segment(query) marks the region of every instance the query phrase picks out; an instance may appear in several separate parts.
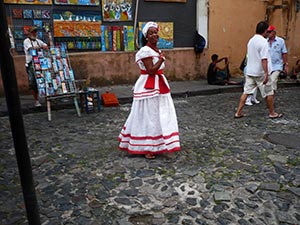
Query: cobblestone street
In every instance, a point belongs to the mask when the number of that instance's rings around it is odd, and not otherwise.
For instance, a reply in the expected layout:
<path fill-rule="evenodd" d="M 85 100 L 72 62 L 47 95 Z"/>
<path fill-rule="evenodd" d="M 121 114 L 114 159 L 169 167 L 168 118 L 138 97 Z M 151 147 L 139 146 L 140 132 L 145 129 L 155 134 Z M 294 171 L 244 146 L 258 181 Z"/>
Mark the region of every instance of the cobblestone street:
<path fill-rule="evenodd" d="M 42 223 L 44 225 L 75 225 L 191 225 L 195 224 L 206 225 L 300 225 L 300 87 L 280 88 L 275 98 L 275 106 L 277 111 L 285 115 L 281 118 L 272 120 L 268 118 L 266 103 L 257 94 L 261 103 L 253 106 L 247 106 L 243 109 L 247 116 L 240 119 L 233 119 L 241 92 L 198 96 L 183 98 L 174 98 L 180 133 L 182 152 L 160 155 L 153 160 L 119 151 L 117 137 L 129 113 L 131 104 L 124 104 L 119 107 L 101 109 L 99 113 L 83 114 L 78 118 L 74 109 L 52 111 L 52 121 L 47 121 L 47 112 L 34 113 L 23 116 L 26 132 L 28 146 L 32 160 L 33 173 Z M 0 225 L 27 224 L 25 209 L 11 133 L 9 120 L 6 116 L 0 118 L 0 141 L 1 145 L 0 158 Z"/>

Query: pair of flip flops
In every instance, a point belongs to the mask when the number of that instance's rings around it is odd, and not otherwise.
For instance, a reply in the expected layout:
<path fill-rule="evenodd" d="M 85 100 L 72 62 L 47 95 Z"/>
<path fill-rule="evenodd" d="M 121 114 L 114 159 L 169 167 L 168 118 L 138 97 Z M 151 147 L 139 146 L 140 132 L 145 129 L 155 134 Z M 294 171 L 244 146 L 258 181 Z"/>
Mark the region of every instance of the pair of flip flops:
<path fill-rule="evenodd" d="M 271 116 L 270 114 L 269 117 L 271 119 L 275 119 L 280 118 L 284 115 L 280 113 L 274 113 L 276 114 Z"/>
<path fill-rule="evenodd" d="M 271 119 L 275 119 L 280 118 L 284 115 L 280 113 L 274 113 L 276 114 L 271 116 L 270 114 L 269 117 Z M 237 119 L 242 118 L 246 116 L 245 114 L 238 114 L 240 115 L 236 114 L 235 113 L 234 118 Z"/>

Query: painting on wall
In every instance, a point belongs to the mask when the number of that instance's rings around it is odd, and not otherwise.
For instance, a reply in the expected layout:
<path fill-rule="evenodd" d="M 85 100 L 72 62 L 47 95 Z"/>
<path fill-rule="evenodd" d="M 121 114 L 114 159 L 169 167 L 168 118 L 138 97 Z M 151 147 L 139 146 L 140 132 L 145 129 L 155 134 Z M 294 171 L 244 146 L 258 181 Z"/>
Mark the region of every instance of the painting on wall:
<path fill-rule="evenodd" d="M 12 9 L 12 17 L 15 19 L 22 19 L 23 17 L 23 9 Z"/>
<path fill-rule="evenodd" d="M 134 45 L 134 31 L 133 26 L 116 26 L 102 25 L 101 28 L 102 29 L 101 44 L 102 44 L 101 49 L 103 51 L 133 51 L 135 50 Z"/>
<path fill-rule="evenodd" d="M 106 21 L 131 21 L 132 19 L 132 0 L 125 0 L 121 2 L 120 0 L 115 1 L 117 2 L 110 0 L 102 0 L 102 8 L 103 20 Z"/>
<path fill-rule="evenodd" d="M 72 11 L 63 11 L 59 12 L 53 12 L 53 27 L 54 37 L 101 37 L 101 16 L 99 13 L 90 11 L 70 12 Z"/>
<path fill-rule="evenodd" d="M 162 2 L 172 2 L 181 3 L 185 3 L 188 1 L 186 0 L 144 0 L 147 1 Z"/>
<path fill-rule="evenodd" d="M 42 17 L 42 10 L 33 10 L 33 15 L 34 19 L 41 19 Z"/>
<path fill-rule="evenodd" d="M 94 6 L 99 6 L 99 4 L 100 0 L 54 0 L 54 3 L 58 5 L 77 5 Z"/>
<path fill-rule="evenodd" d="M 4 3 L 9 4 L 30 4 L 35 5 L 33 4 L 40 5 L 50 5 L 52 4 L 52 0 L 4 0 Z"/>
<path fill-rule="evenodd" d="M 174 45 L 174 33 L 173 22 L 157 22 L 157 23 L 159 27 L 159 38 L 158 43 L 157 45 L 159 49 L 172 49 Z M 142 39 L 143 33 L 142 35 L 142 30 L 146 22 L 139 22 L 139 40 L 140 46 L 141 48 Z"/>

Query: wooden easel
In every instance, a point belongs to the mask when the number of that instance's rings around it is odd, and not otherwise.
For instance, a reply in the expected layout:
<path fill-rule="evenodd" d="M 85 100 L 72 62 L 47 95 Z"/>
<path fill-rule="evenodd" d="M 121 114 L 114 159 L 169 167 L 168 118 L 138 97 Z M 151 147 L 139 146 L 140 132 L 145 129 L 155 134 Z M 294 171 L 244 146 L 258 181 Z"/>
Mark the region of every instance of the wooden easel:
<path fill-rule="evenodd" d="M 47 108 L 48 120 L 51 121 L 51 100 L 55 100 L 59 98 L 73 98 L 73 100 L 77 113 L 77 114 L 80 118 L 81 114 L 78 103 L 77 98 L 76 90 L 77 90 L 75 81 L 75 79 L 73 83 L 74 89 L 74 91 L 62 94 L 57 94 L 52 96 L 48 96 L 46 95 Z M 45 22 L 43 27 L 45 31 L 48 35 L 50 48 L 54 48 L 53 40 L 52 35 L 50 29 L 50 24 Z M 66 54 L 67 59 L 70 65 L 70 62 L 68 54 Z"/>

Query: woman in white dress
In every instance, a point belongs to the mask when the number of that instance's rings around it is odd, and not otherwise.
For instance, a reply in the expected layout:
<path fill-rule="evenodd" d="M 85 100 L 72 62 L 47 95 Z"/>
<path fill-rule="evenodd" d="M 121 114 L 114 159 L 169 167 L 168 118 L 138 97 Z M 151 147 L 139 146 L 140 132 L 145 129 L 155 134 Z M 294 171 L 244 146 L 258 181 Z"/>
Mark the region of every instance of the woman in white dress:
<path fill-rule="evenodd" d="M 142 31 L 146 43 L 136 54 L 136 62 L 140 68 L 141 74 L 135 84 L 133 92 L 133 101 L 131 111 L 123 127 L 119 136 L 119 149 L 132 154 L 143 154 L 147 158 L 155 158 L 156 154 L 179 151 L 180 145 L 177 118 L 168 82 L 163 73 L 165 66 L 165 58 L 162 53 L 157 47 L 158 37 L 158 32 L 159 28 L 157 23 L 153 22 L 147 22 Z"/>

